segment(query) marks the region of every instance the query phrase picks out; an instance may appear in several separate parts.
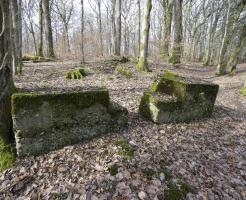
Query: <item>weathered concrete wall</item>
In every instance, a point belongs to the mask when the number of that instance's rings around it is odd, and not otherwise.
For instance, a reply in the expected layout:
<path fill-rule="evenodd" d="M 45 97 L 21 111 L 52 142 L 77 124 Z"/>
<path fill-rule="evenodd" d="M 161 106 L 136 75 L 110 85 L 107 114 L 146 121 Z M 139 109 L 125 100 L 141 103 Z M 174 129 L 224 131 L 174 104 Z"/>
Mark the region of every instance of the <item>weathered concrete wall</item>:
<path fill-rule="evenodd" d="M 139 111 L 142 115 L 148 118 L 157 123 L 172 122 L 186 122 L 191 120 L 198 119 L 211 116 L 216 98 L 218 92 L 219 86 L 202 80 L 187 78 L 179 76 L 170 72 L 166 72 L 161 78 L 161 79 L 154 83 L 149 91 L 145 92 L 141 100 Z"/>
<path fill-rule="evenodd" d="M 14 94 L 12 97 L 12 115 L 18 156 L 22 157 L 25 156 L 42 154 L 54 150 L 92 138 L 101 134 L 105 134 L 111 130 L 120 126 L 126 125 L 127 121 L 127 110 L 110 104 L 109 91 L 102 89 L 70 94 Z"/>

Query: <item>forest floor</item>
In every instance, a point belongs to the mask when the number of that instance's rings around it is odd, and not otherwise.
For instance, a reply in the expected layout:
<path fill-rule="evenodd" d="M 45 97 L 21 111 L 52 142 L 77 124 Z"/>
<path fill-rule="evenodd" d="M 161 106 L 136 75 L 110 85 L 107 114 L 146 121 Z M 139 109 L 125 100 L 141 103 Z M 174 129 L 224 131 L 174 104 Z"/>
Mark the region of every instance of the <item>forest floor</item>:
<path fill-rule="evenodd" d="M 128 78 L 120 74 L 115 73 L 116 64 L 109 62 L 92 62 L 85 65 L 92 73 L 84 80 L 65 80 L 67 70 L 82 66 L 77 61 L 64 61 L 64 62 L 26 63 L 23 72 L 23 76 L 17 77 L 15 81 L 18 89 L 27 92 L 51 92 L 58 91 L 62 92 L 80 90 L 85 88 L 106 86 L 110 92 L 111 100 L 127 108 L 129 112 L 129 123 L 128 128 L 122 130 L 118 133 L 111 133 L 99 138 L 78 145 L 66 147 L 60 150 L 52 152 L 46 155 L 18 160 L 13 168 L 4 172 L 0 176 L 0 199 L 51 199 L 86 199 L 90 200 L 117 199 L 121 200 L 134 199 L 152 199 L 156 200 L 169 199 L 229 199 L 246 199 L 246 98 L 239 94 L 246 76 L 246 65 L 240 65 L 236 76 L 214 76 L 214 67 L 205 67 L 199 64 L 186 64 L 176 68 L 163 64 L 151 64 L 152 73 L 139 73 L 135 71 L 135 64 L 131 63 L 119 64 L 124 68 L 130 69 L 133 76 Z M 220 85 L 220 89 L 212 118 L 186 123 L 157 125 L 141 117 L 138 113 L 138 107 L 142 94 L 153 82 L 159 76 L 167 69 L 175 71 L 183 75 L 202 78 Z M 134 151 L 133 159 L 126 160 L 119 153 L 118 142 L 123 140 L 127 141 L 130 150 Z"/>

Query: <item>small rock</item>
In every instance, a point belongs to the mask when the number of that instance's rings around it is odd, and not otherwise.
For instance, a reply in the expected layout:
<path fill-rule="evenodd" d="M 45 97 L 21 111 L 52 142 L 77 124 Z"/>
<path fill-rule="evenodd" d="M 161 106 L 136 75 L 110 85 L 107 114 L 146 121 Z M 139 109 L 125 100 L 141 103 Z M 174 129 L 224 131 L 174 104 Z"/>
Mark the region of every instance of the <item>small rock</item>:
<path fill-rule="evenodd" d="M 193 200 L 192 193 L 188 193 L 186 196 L 186 200 Z"/>
<path fill-rule="evenodd" d="M 147 199 L 147 196 L 145 192 L 142 191 L 138 193 L 138 197 L 142 200 Z"/>

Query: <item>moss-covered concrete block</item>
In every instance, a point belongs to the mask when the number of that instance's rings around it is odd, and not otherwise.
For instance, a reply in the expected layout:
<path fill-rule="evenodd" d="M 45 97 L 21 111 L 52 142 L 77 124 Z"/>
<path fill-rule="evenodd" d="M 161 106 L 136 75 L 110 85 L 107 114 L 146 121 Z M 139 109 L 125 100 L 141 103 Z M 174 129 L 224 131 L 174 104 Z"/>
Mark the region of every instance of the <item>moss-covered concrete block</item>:
<path fill-rule="evenodd" d="M 170 72 L 166 72 L 161 78 L 152 85 L 150 90 L 144 93 L 140 103 L 139 112 L 144 116 L 151 119 L 156 123 L 171 122 L 184 122 L 192 120 L 210 116 L 212 112 L 216 98 L 218 92 L 219 86 L 202 80 L 187 78 L 178 75 Z"/>
<path fill-rule="evenodd" d="M 50 58 L 38 56 L 32 55 L 24 55 L 22 58 L 23 61 L 27 61 L 36 63 L 41 62 L 48 62 L 53 61 L 55 60 Z"/>
<path fill-rule="evenodd" d="M 72 79 L 77 79 L 82 80 L 88 75 L 85 69 L 81 68 L 73 70 L 72 70 L 66 73 L 66 77 L 64 78 L 69 79 L 71 80 Z"/>
<path fill-rule="evenodd" d="M 127 110 L 116 108 L 111 106 L 108 90 L 102 89 L 98 89 L 96 90 L 86 91 L 78 93 L 64 94 L 14 94 L 12 97 L 12 112 L 13 124 L 16 142 L 16 147 L 18 156 L 22 157 L 30 155 L 37 155 L 61 148 L 68 145 L 75 144 L 108 132 L 116 128 L 117 127 L 126 125 L 126 123 L 117 123 L 122 118 L 127 118 Z"/>

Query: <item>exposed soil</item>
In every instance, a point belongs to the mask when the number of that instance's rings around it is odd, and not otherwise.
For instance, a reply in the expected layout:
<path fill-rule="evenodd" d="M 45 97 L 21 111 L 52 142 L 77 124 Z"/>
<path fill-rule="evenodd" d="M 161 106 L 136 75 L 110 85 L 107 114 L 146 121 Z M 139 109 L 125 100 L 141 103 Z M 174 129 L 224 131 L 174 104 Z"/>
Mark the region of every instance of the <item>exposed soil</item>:
<path fill-rule="evenodd" d="M 173 199 L 170 195 L 182 189 L 182 183 L 195 187 L 194 191 L 190 189 L 182 196 L 188 199 L 246 199 L 246 97 L 241 96 L 240 91 L 246 78 L 246 65 L 240 65 L 236 76 L 226 76 L 216 77 L 214 73 L 215 69 L 211 67 L 205 67 L 198 64 L 189 64 L 183 65 L 178 68 L 173 68 L 165 64 L 151 64 L 152 73 L 137 73 L 133 63 L 119 64 L 123 67 L 128 68 L 133 72 L 133 77 L 129 78 L 114 73 L 116 63 L 104 62 L 87 63 L 85 67 L 91 72 L 85 80 L 65 80 L 67 70 L 82 66 L 77 61 L 66 61 L 65 62 L 27 63 L 24 69 L 24 75 L 16 78 L 16 85 L 19 90 L 25 92 L 58 92 L 77 91 L 91 87 L 106 86 L 110 91 L 110 95 L 112 100 L 127 108 L 129 112 L 129 128 L 87 142 L 52 152 L 46 155 L 18 160 L 13 168 L 2 173 L 0 179 L 0 199 L 29 199 L 80 199 Z M 175 71 L 183 75 L 195 78 L 200 78 L 221 85 L 213 115 L 211 118 L 188 123 L 166 124 L 157 125 L 141 117 L 138 113 L 138 107 L 142 94 L 151 84 L 157 78 L 167 69 Z M 134 151 L 133 160 L 126 160 L 120 154 L 116 142 L 125 139 Z M 110 175 L 112 165 L 116 175 Z M 172 189 L 174 184 L 178 188 Z"/>

